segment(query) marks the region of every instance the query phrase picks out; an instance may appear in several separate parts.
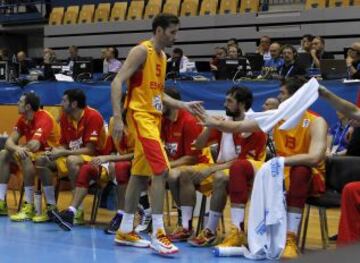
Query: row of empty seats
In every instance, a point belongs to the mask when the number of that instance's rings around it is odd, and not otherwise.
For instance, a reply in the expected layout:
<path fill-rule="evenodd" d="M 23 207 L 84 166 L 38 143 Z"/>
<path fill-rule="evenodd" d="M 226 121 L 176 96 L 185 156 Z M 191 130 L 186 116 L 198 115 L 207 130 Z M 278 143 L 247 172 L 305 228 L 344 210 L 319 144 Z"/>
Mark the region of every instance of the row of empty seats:
<path fill-rule="evenodd" d="M 253 12 L 257 12 L 259 7 L 259 0 L 202 0 L 201 5 L 199 0 L 169 0 L 164 3 L 160 0 L 148 0 L 147 4 L 143 0 L 131 1 L 129 7 L 127 2 L 115 2 L 111 10 L 111 3 L 101 3 L 95 10 L 95 5 L 83 5 L 80 10 L 80 6 L 69 6 L 65 12 L 65 7 L 53 7 L 49 20 L 49 24 L 53 25 L 101 22 L 113 22 L 127 20 L 133 20 L 150 19 L 161 12 L 184 16 L 208 15 L 225 14 L 231 14 Z"/>
<path fill-rule="evenodd" d="M 148 0 L 146 4 L 143 0 L 132 0 L 129 5 L 128 2 L 116 2 L 111 9 L 111 3 L 102 3 L 95 7 L 95 5 L 83 5 L 80 10 L 80 6 L 69 6 L 65 12 L 65 7 L 53 7 L 49 21 L 50 25 L 102 22 L 112 22 L 128 20 L 133 20 L 150 19 L 161 12 L 184 16 L 227 14 L 247 13 L 252 12 L 258 12 L 260 1 L 258 0 L 181 0 L 166 0 L 165 4 L 162 0 Z M 348 7 L 352 5 L 356 6 L 360 6 L 360 0 L 307 0 L 305 4 L 305 9 L 333 7 Z"/>

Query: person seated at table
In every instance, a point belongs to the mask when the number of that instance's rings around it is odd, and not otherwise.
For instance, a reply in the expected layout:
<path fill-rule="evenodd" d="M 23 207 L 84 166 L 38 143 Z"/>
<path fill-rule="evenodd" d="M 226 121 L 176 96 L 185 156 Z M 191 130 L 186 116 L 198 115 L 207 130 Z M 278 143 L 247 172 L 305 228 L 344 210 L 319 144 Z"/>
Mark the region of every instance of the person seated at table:
<path fill-rule="evenodd" d="M 70 71 L 73 71 L 73 69 L 75 61 L 77 61 L 81 60 L 81 58 L 78 53 L 78 47 L 74 45 L 73 45 L 68 48 L 69 56 L 67 60 L 67 64 L 69 65 L 70 69 Z"/>
<path fill-rule="evenodd" d="M 81 167 L 84 163 L 89 162 L 104 148 L 107 135 L 103 118 L 99 112 L 91 107 L 87 106 L 85 93 L 79 88 L 65 90 L 61 101 L 62 111 L 60 119 L 61 134 L 59 147 L 55 147 L 36 158 L 36 167 L 42 182 L 53 182 L 53 172 L 57 172 L 58 178 L 68 177 L 74 194 L 76 183 L 76 179 L 79 173 Z M 84 213 L 81 206 L 75 214 L 75 224 L 84 224 Z"/>
<path fill-rule="evenodd" d="M 215 54 L 210 63 L 211 70 L 215 75 L 218 70 L 219 62 L 221 59 L 225 59 L 227 55 L 227 49 L 224 47 L 216 47 L 215 50 Z"/>
<path fill-rule="evenodd" d="M 349 49 L 347 54 L 346 63 L 348 68 L 349 74 L 349 78 L 356 79 L 360 79 L 360 42 L 354 42 Z"/>
<path fill-rule="evenodd" d="M 105 56 L 104 64 L 103 69 L 103 73 L 106 74 L 110 73 L 112 74 L 117 73 L 120 69 L 122 65 L 122 64 L 118 58 L 118 50 L 114 45 L 113 47 L 109 47 L 106 49 Z"/>
<path fill-rule="evenodd" d="M 325 51 L 325 41 L 322 37 L 318 36 L 316 36 L 312 41 L 312 46 L 310 52 L 312 59 L 313 59 L 312 68 L 320 68 L 320 60 L 323 59 L 333 59 L 335 58 L 333 54 Z"/>
<path fill-rule="evenodd" d="M 44 48 L 43 51 L 43 62 L 41 66 L 41 67 L 43 71 L 43 75 L 38 78 L 40 80 L 55 80 L 55 78 L 54 73 L 52 68 L 52 64 L 56 62 L 56 55 L 55 51 L 49 48 Z"/>
<path fill-rule="evenodd" d="M 40 109 L 40 99 L 38 95 L 33 93 L 24 93 L 20 98 L 18 102 L 18 108 L 20 116 L 17 121 L 12 132 L 6 142 L 5 149 L 0 152 L 0 215 L 8 215 L 6 200 L 6 196 L 7 188 L 11 173 L 16 173 L 19 167 L 22 171 L 24 183 L 24 197 L 25 201 L 20 211 L 9 218 L 13 221 L 20 221 L 31 220 L 34 222 L 42 222 L 47 220 L 41 216 L 36 216 L 33 197 L 34 189 L 34 178 L 37 173 L 35 169 L 34 160 L 45 151 L 49 150 L 49 148 L 58 146 L 60 137 L 60 128 L 52 115 L 47 111 Z M 47 210 L 53 210 L 56 206 L 53 182 L 49 183 L 42 181 L 47 204 Z M 25 142 L 21 144 L 20 139 L 25 137 Z"/>
<path fill-rule="evenodd" d="M 33 68 L 33 63 L 32 65 L 31 59 L 27 58 L 26 53 L 23 51 L 21 51 L 17 53 L 17 61 L 19 65 L 19 74 L 24 75 L 28 75 L 31 68 Z"/>
<path fill-rule="evenodd" d="M 174 48 L 171 57 L 166 61 L 171 62 L 171 68 L 172 66 L 173 70 L 178 70 L 180 74 L 181 73 L 185 73 L 189 71 L 192 71 L 192 69 L 188 67 L 188 64 L 190 61 L 187 56 L 185 56 L 182 49 L 178 48 Z"/>
<path fill-rule="evenodd" d="M 63 230 L 71 230 L 74 224 L 74 218 L 77 211 L 88 193 L 88 189 L 91 181 L 111 181 L 115 179 L 117 184 L 117 212 L 105 230 L 105 233 L 110 234 L 115 234 L 120 225 L 124 211 L 125 193 L 127 184 L 130 176 L 131 162 L 133 158 L 134 139 L 127 132 L 125 127 L 121 141 L 114 141 L 112 137 L 109 135 L 105 148 L 100 155 L 95 157 L 88 163 L 81 166 L 76 182 L 75 194 L 74 195 L 70 206 L 65 210 L 61 212 L 53 211 L 54 222 L 60 226 Z M 112 131 L 114 119 L 111 117 L 109 124 L 109 129 Z"/>
<path fill-rule="evenodd" d="M 304 34 L 301 40 L 301 44 L 298 50 L 296 51 L 299 53 L 306 53 L 310 54 L 310 53 L 312 46 L 312 41 L 314 38 L 314 36 L 310 34 Z"/>
<path fill-rule="evenodd" d="M 267 79 L 278 78 L 280 69 L 282 68 L 284 64 L 284 60 L 281 56 L 281 46 L 279 43 L 275 42 L 270 45 L 270 49 L 269 49 L 271 57 L 271 59 L 267 60 L 264 61 L 264 66 L 262 70 L 262 77 Z"/>
<path fill-rule="evenodd" d="M 287 78 L 297 76 L 302 76 L 306 75 L 306 71 L 304 67 L 299 63 L 297 61 L 297 52 L 295 48 L 291 45 L 285 45 L 282 49 L 282 55 L 284 60 L 284 64 L 280 69 L 279 74 L 281 78 Z"/>
<path fill-rule="evenodd" d="M 259 45 L 256 50 L 256 54 L 257 53 L 263 56 L 264 62 L 271 59 L 271 54 L 269 49 L 270 49 L 271 42 L 271 38 L 268 36 L 262 36 L 259 41 Z"/>
<path fill-rule="evenodd" d="M 351 139 L 351 137 L 353 130 L 349 122 L 349 119 L 344 116 L 341 112 L 337 111 L 336 114 L 337 114 L 338 120 L 336 124 L 329 129 L 328 135 L 327 156 L 329 157 L 335 155 L 346 155 L 347 151 L 347 147 Z"/>

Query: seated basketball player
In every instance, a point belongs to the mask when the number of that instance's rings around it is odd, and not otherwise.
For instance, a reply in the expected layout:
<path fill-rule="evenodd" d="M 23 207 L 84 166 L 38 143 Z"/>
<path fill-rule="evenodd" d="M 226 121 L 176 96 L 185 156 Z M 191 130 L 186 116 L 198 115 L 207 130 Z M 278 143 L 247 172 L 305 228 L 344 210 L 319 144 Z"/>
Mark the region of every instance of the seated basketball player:
<path fill-rule="evenodd" d="M 13 167 L 20 167 L 23 174 L 24 184 L 25 201 L 20 212 L 10 217 L 12 221 L 17 221 L 32 220 L 35 222 L 42 222 L 48 220 L 42 216 L 35 216 L 35 212 L 33 199 L 34 185 L 34 179 L 36 172 L 33 162 L 36 156 L 49 148 L 59 145 L 60 132 L 60 128 L 51 114 L 44 110 L 40 110 L 40 98 L 34 93 L 24 93 L 20 98 L 18 104 L 18 108 L 20 116 L 16 123 L 12 132 L 6 142 L 5 149 L 0 152 L 0 215 L 7 215 L 6 195 L 7 187 L 11 172 Z M 44 190 L 47 202 L 47 209 L 54 209 L 56 202 L 55 203 L 54 188 L 52 182 L 47 184 L 43 181 Z M 26 138 L 23 144 L 19 141 L 22 137 Z"/>
<path fill-rule="evenodd" d="M 104 231 L 109 234 L 114 234 L 120 225 L 123 213 L 126 186 L 130 176 L 131 162 L 133 154 L 134 139 L 126 135 L 125 129 L 121 142 L 114 143 L 112 137 L 108 137 L 107 145 L 104 150 L 102 155 L 94 157 L 90 162 L 81 166 L 79 174 L 76 180 L 76 187 L 72 202 L 68 209 L 61 212 L 53 211 L 53 219 L 59 226 L 65 230 L 71 230 L 74 223 L 74 218 L 77 210 L 87 195 L 90 182 L 104 179 L 109 180 L 115 178 L 117 183 L 117 188 L 118 198 L 117 202 L 118 206 L 118 210 L 116 214 L 109 225 Z M 110 118 L 109 128 L 112 129 L 113 123 L 113 118 Z M 118 155 L 110 154 L 113 152 L 119 153 Z"/>
<path fill-rule="evenodd" d="M 232 163 L 237 160 L 243 160 L 244 166 L 251 170 L 255 170 L 262 164 L 265 159 L 266 153 L 266 136 L 263 132 L 259 131 L 247 134 L 238 132 L 230 133 L 224 133 L 212 128 L 205 128 L 203 132 L 197 140 L 195 144 L 198 149 L 212 143 L 217 143 L 219 153 L 217 163 L 222 165 L 214 165 L 214 169 L 223 168 L 215 173 L 213 187 L 213 193 L 211 198 L 209 218 L 204 230 L 196 237 L 190 238 L 189 243 L 194 246 L 211 246 L 218 243 L 217 234 L 217 226 L 226 204 L 227 198 L 227 190 L 230 186 L 229 183 L 229 172 L 228 168 L 231 167 Z M 227 92 L 225 104 L 226 115 L 234 121 L 240 121 L 244 119 L 246 111 L 250 110 L 253 100 L 253 96 L 250 90 L 244 87 L 233 87 Z M 222 244 L 222 246 L 238 244 L 244 240 L 244 235 L 237 228 L 233 228 L 228 237 L 227 236 Z M 206 176 L 208 174 L 209 168 L 201 172 Z M 233 217 L 238 214 L 232 214 L 232 221 L 234 221 Z M 234 243 L 234 236 L 236 238 Z"/>
<path fill-rule="evenodd" d="M 359 208 L 360 206 L 360 182 L 352 182 L 347 184 L 344 188 L 342 193 L 341 208 L 341 213 L 339 225 L 337 244 L 341 246 L 346 245 L 353 244 L 360 241 L 360 212 Z M 343 114 L 347 117 L 353 120 L 352 123 L 355 126 L 359 126 L 360 122 L 360 111 L 358 107 L 351 103 L 345 100 L 340 98 L 328 90 L 324 87 L 320 87 L 319 90 L 320 95 L 330 103 L 335 109 Z"/>
<path fill-rule="evenodd" d="M 324 165 L 323 161 L 325 157 L 327 126 L 325 120 L 321 117 L 306 110 L 296 127 L 288 130 L 279 130 L 282 120 L 274 128 L 273 136 L 277 155 L 285 157 L 285 184 L 287 193 L 286 197 L 287 201 L 287 228 L 288 234 L 285 248 L 282 256 L 285 258 L 296 258 L 299 254 L 296 243 L 296 238 L 301 220 L 302 211 L 309 193 L 314 194 L 318 194 L 323 192 L 325 187 L 324 182 Z M 245 205 L 248 201 L 249 187 L 254 177 L 256 171 L 242 160 L 238 160 L 232 166 L 230 170 L 229 187 L 233 218 L 236 220 L 235 225 L 245 231 L 242 227 L 244 219 L 244 215 Z M 200 117 L 206 126 L 214 127 L 227 132 L 256 131 L 260 129 L 256 121 L 252 120 L 247 121 L 233 122 L 224 121 L 213 118 L 203 113 Z M 299 79 L 289 78 L 281 83 L 279 99 L 282 102 L 292 96 L 304 83 Z"/>
<path fill-rule="evenodd" d="M 43 183 L 48 183 L 53 182 L 52 173 L 57 171 L 59 178 L 67 176 L 70 180 L 72 189 L 75 189 L 76 178 L 79 172 L 81 165 L 91 160 L 104 146 L 106 139 L 106 132 L 103 119 L 100 113 L 94 109 L 87 106 L 86 101 L 86 97 L 84 93 L 81 89 L 69 89 L 64 92 L 61 104 L 63 112 L 60 121 L 61 135 L 60 142 L 61 146 L 53 148 L 36 159 L 36 167 Z M 75 218 L 75 224 L 84 224 L 84 216 L 83 209 L 78 209 Z"/>

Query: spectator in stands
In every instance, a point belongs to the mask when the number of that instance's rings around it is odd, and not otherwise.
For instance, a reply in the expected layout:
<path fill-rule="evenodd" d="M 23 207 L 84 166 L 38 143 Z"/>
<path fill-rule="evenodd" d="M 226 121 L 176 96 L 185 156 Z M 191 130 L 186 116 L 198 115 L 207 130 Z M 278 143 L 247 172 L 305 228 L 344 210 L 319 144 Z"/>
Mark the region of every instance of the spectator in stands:
<path fill-rule="evenodd" d="M 43 63 L 41 67 L 42 67 L 43 73 L 43 77 L 39 79 L 44 80 L 55 80 L 54 72 L 53 71 L 51 67 L 51 66 L 56 60 L 56 55 L 55 51 L 49 48 L 44 48 L 43 53 Z"/>
<path fill-rule="evenodd" d="M 0 60 L 3 61 L 9 61 L 10 59 L 9 54 L 9 50 L 4 48 L 5 49 L 0 49 Z"/>
<path fill-rule="evenodd" d="M 19 64 L 19 73 L 22 74 L 26 75 L 29 74 L 29 69 L 33 68 L 32 67 L 32 65 L 31 60 L 26 57 L 26 53 L 23 51 L 21 51 L 17 53 L 17 61 Z"/>
<path fill-rule="evenodd" d="M 230 46 L 234 46 L 233 45 L 237 47 L 238 48 L 239 48 L 237 39 L 236 38 L 232 38 L 228 40 L 227 45 L 227 50 Z"/>
<path fill-rule="evenodd" d="M 172 55 L 168 60 L 168 62 L 174 62 L 179 68 L 179 72 L 182 73 L 189 71 L 188 64 L 190 62 L 188 58 L 183 54 L 183 50 L 179 48 L 174 48 L 172 54 Z M 190 70 L 192 70 L 191 68 Z"/>
<path fill-rule="evenodd" d="M 330 53 L 325 51 L 325 42 L 323 38 L 319 36 L 315 36 L 312 42 L 312 47 L 310 53 L 312 57 L 313 62 L 312 65 L 313 68 L 320 68 L 320 60 L 323 59 L 334 59 L 334 55 Z"/>
<path fill-rule="evenodd" d="M 257 53 L 263 56 L 264 61 L 270 60 L 271 59 L 271 55 L 269 49 L 270 49 L 271 41 L 270 37 L 268 36 L 262 36 L 260 39 L 259 46 L 257 48 L 256 53 Z"/>
<path fill-rule="evenodd" d="M 347 151 L 347 147 L 350 141 L 353 130 L 354 129 L 350 126 L 349 119 L 342 114 L 341 112 L 337 111 L 336 113 L 338 117 L 338 121 L 337 122 L 334 126 L 329 129 L 328 138 L 327 156 L 329 157 L 333 155 L 346 155 Z"/>
<path fill-rule="evenodd" d="M 297 52 L 295 48 L 291 45 L 285 45 L 282 50 L 282 55 L 284 59 L 284 64 L 279 71 L 280 77 L 285 78 L 285 79 L 290 77 L 302 75 L 303 77 L 306 73 L 306 71 L 303 66 L 296 62 L 297 56 Z"/>
<path fill-rule="evenodd" d="M 268 97 L 262 106 L 263 110 L 263 111 L 274 110 L 272 109 L 277 109 L 280 103 L 279 99 L 275 97 L 269 97 L 269 99 Z"/>
<path fill-rule="evenodd" d="M 271 59 L 269 60 L 265 60 L 264 62 L 264 66 L 262 76 L 265 78 L 277 78 L 280 70 L 283 66 L 284 64 L 284 60 L 281 56 L 281 46 L 279 43 L 275 42 L 270 45 L 270 49 L 269 50 L 271 55 Z"/>
<path fill-rule="evenodd" d="M 78 47 L 73 45 L 71 46 L 70 46 L 68 50 L 69 54 L 69 56 L 67 60 L 67 62 L 69 66 L 71 71 L 72 71 L 74 64 L 75 61 L 81 60 L 80 56 L 78 54 Z"/>
<path fill-rule="evenodd" d="M 360 79 L 360 42 L 356 42 L 352 44 L 348 51 L 346 61 L 349 73 L 349 77 L 355 79 Z"/>
<path fill-rule="evenodd" d="M 113 46 L 106 49 L 105 60 L 103 61 L 107 63 L 107 68 L 104 68 L 104 74 L 109 73 L 117 73 L 120 69 L 122 65 L 122 64 L 118 59 L 118 50 L 117 48 Z"/>
<path fill-rule="evenodd" d="M 227 51 L 225 47 L 216 47 L 215 50 L 215 54 L 210 63 L 211 70 L 216 72 L 218 70 L 219 62 L 222 59 L 226 58 L 227 54 Z"/>
<path fill-rule="evenodd" d="M 298 53 L 310 53 L 312 46 L 312 42 L 314 38 L 314 36 L 310 34 L 304 34 L 301 41 L 301 45 L 299 49 L 298 48 Z"/>

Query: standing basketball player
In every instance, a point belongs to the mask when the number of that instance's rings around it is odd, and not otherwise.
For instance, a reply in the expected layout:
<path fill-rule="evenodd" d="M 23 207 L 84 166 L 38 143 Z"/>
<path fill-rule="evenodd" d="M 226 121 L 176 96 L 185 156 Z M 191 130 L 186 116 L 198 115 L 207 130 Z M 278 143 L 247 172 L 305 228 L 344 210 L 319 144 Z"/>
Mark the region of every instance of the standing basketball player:
<path fill-rule="evenodd" d="M 169 169 L 169 163 L 160 138 L 160 128 L 163 103 L 169 107 L 186 109 L 195 112 L 200 109 L 200 102 L 182 102 L 171 98 L 164 93 L 166 66 L 166 58 L 163 48 L 172 46 L 179 28 L 179 20 L 176 16 L 168 14 L 159 14 L 154 19 L 152 24 L 153 36 L 150 40 L 145 41 L 133 48 L 130 52 L 125 62 L 112 83 L 112 101 L 114 121 L 114 127 L 111 134 L 117 141 L 121 136 L 124 125 L 121 113 L 122 111 L 120 103 L 122 94 L 122 83 L 127 80 L 128 93 L 125 105 L 127 111 L 126 118 L 129 132 L 133 134 L 135 140 L 134 157 L 132 165 L 131 176 L 125 196 L 125 213 L 119 229 L 116 234 L 115 243 L 139 247 L 150 247 L 160 254 L 172 254 L 178 252 L 178 248 L 172 244 L 166 235 L 163 222 L 163 204 L 165 188 L 165 182 Z M 150 242 L 141 237 L 133 231 L 134 216 L 142 189 L 146 188 L 150 176 L 152 180 L 150 194 L 152 205 L 152 221 L 153 233 Z"/>

